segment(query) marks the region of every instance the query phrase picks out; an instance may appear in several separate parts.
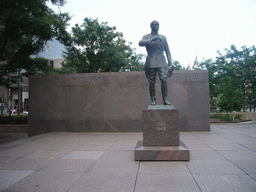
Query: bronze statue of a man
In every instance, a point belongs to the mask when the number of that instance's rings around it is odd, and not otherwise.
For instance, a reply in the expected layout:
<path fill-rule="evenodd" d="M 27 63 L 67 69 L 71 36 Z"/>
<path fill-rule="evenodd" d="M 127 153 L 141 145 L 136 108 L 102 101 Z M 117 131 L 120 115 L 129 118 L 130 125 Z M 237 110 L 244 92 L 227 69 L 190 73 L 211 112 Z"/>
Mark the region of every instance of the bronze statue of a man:
<path fill-rule="evenodd" d="M 171 55 L 166 38 L 166 37 L 162 35 L 158 35 L 159 25 L 158 21 L 153 21 L 150 25 L 151 29 L 151 33 L 144 36 L 143 37 L 141 41 L 139 42 L 139 46 L 145 46 L 148 54 L 146 59 L 145 72 L 147 78 L 149 82 L 149 86 L 151 101 L 151 105 L 156 105 L 155 86 L 155 82 L 157 74 L 158 74 L 161 82 L 161 88 L 163 100 L 163 104 L 166 105 L 170 105 L 172 104 L 168 101 L 168 97 L 167 80 L 171 77 L 173 70 L 173 68 L 171 59 Z M 168 65 L 167 65 L 166 60 L 164 55 L 164 51 L 165 53 L 168 61 Z M 170 66 L 169 70 L 168 67 L 169 66 Z"/>

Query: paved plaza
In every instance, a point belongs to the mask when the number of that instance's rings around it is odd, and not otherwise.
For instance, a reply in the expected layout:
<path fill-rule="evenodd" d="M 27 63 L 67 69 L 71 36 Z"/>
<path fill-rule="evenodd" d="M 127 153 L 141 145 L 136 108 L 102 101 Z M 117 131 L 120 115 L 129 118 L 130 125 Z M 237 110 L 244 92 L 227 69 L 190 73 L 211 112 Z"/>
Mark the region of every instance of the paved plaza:
<path fill-rule="evenodd" d="M 30 192 L 34 191 L 51 192 L 84 192 L 98 192 L 102 191 L 107 192 L 121 191 L 126 192 L 164 192 L 171 191 L 178 192 L 207 191 L 256 192 L 256 123 L 241 123 L 239 124 L 211 124 L 211 132 L 180 132 L 180 138 L 190 150 L 190 161 L 134 161 L 134 150 L 138 140 L 142 140 L 142 132 L 108 133 L 95 133 L 54 132 L 27 138 L 23 138 L 0 145 L 0 191 L 21 191 Z"/>

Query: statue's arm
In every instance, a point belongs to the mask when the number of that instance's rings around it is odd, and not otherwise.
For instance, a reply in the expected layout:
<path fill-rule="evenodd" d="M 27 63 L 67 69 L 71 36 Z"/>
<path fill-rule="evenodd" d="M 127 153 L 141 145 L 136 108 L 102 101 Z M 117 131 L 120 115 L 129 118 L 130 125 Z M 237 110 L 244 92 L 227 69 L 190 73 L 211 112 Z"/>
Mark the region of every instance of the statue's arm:
<path fill-rule="evenodd" d="M 153 38 L 148 38 L 145 36 L 143 37 L 141 41 L 139 41 L 139 46 L 146 46 L 152 43 L 152 41 L 156 40 L 157 39 L 163 40 L 158 36 L 159 35 L 152 37 Z"/>
<path fill-rule="evenodd" d="M 144 36 L 143 37 L 141 41 L 139 41 L 139 46 L 145 46 L 151 43 L 152 40 L 147 38 Z"/>
<path fill-rule="evenodd" d="M 166 42 L 165 51 L 168 63 L 169 66 L 173 65 L 172 64 L 171 54 L 169 48 L 168 44 L 166 39 L 165 38 Z"/>

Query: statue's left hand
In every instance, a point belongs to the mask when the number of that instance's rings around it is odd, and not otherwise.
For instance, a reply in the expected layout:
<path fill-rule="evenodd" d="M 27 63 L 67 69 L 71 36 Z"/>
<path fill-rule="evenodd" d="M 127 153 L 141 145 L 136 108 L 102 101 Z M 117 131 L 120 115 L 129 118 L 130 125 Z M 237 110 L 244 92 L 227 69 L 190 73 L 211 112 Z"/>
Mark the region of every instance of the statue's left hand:
<path fill-rule="evenodd" d="M 152 42 L 158 40 L 162 41 L 163 40 L 161 36 L 157 35 L 153 37 L 151 41 Z"/>
<path fill-rule="evenodd" d="M 163 39 L 159 34 L 158 39 L 161 41 L 163 41 Z"/>

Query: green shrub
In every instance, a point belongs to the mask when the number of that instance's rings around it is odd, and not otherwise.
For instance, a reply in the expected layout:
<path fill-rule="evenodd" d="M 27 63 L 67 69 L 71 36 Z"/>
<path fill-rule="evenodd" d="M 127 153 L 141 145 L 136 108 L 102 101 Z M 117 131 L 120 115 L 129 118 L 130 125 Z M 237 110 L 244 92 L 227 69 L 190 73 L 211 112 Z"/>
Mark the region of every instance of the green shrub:
<path fill-rule="evenodd" d="M 221 119 L 223 121 L 233 122 L 233 117 L 229 114 L 224 114 Z"/>
<path fill-rule="evenodd" d="M 0 116 L 0 124 L 28 124 L 28 115 L 22 115 L 18 116 L 14 115 L 16 116 Z"/>
<path fill-rule="evenodd" d="M 235 115 L 235 120 L 242 120 L 243 118 L 242 114 L 239 114 Z"/>
<path fill-rule="evenodd" d="M 211 113 L 210 118 L 215 119 L 221 119 L 219 120 L 224 121 L 233 122 L 238 120 L 242 120 L 243 118 L 242 114 L 236 114 L 236 115 L 225 113 L 226 114 L 220 113 L 215 113 L 213 114 L 212 115 Z"/>
<path fill-rule="evenodd" d="M 11 117 L 7 116 L 0 116 L 0 124 L 10 124 L 11 122 Z"/>

